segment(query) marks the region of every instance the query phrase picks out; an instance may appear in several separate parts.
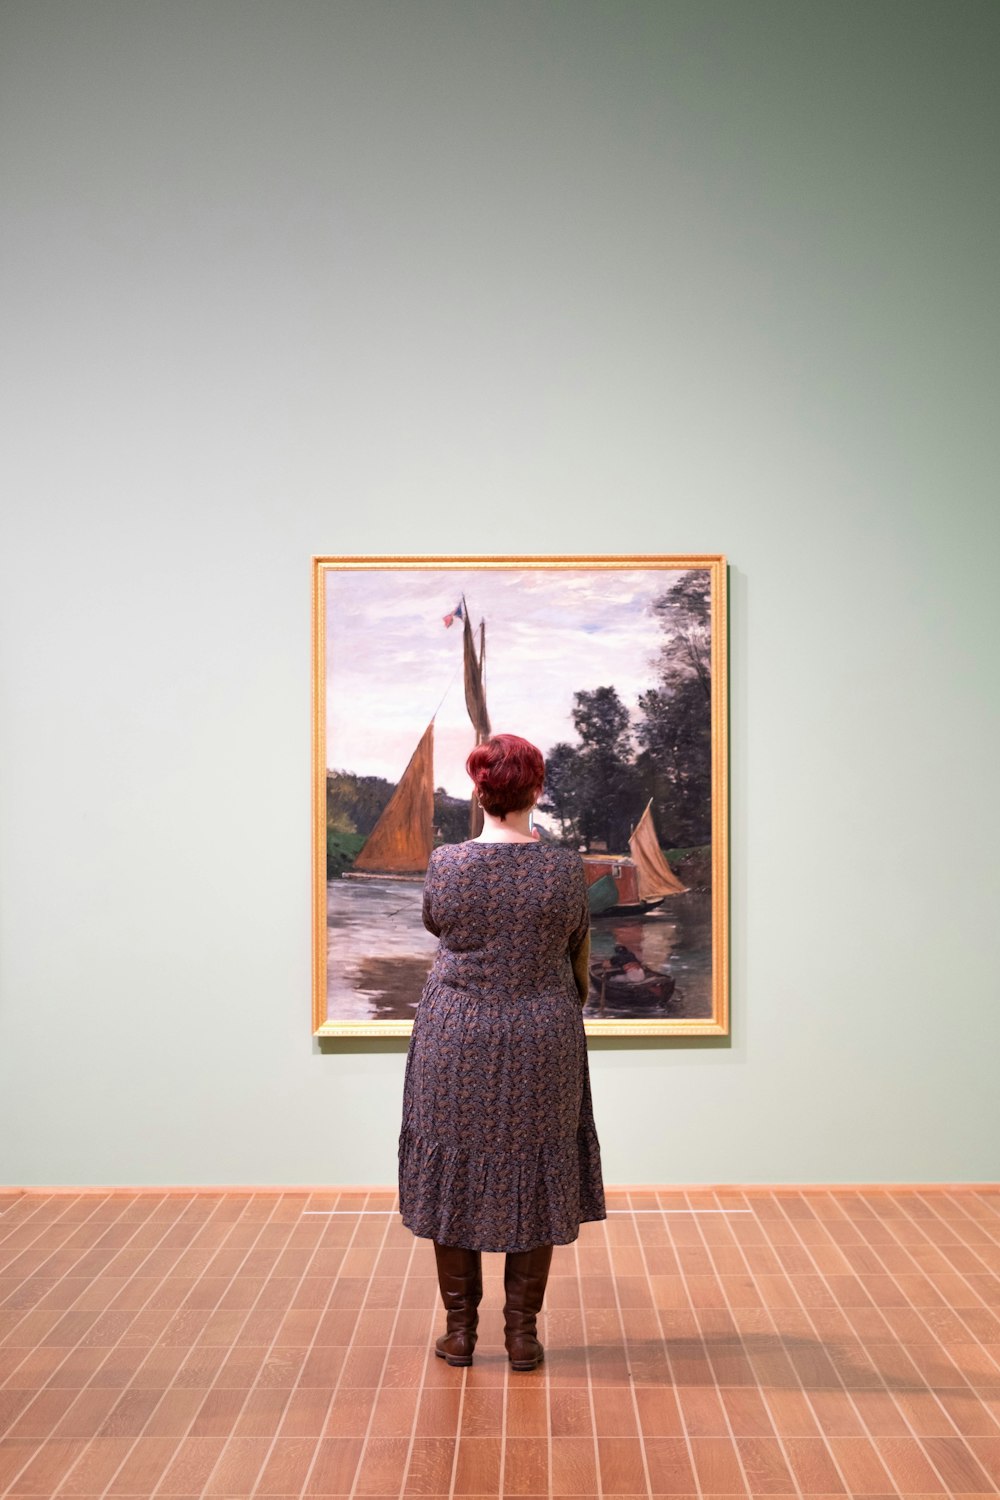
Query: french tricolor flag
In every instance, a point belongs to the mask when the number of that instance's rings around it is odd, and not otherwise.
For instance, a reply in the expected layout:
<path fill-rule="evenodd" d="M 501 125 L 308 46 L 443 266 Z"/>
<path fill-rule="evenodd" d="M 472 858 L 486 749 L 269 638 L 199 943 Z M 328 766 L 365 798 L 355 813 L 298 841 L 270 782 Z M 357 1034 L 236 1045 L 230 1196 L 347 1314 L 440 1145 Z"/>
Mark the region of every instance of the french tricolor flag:
<path fill-rule="evenodd" d="M 450 628 L 456 618 L 461 619 L 465 618 L 462 604 L 460 601 L 454 611 L 444 616 L 443 621 L 446 628 Z"/>

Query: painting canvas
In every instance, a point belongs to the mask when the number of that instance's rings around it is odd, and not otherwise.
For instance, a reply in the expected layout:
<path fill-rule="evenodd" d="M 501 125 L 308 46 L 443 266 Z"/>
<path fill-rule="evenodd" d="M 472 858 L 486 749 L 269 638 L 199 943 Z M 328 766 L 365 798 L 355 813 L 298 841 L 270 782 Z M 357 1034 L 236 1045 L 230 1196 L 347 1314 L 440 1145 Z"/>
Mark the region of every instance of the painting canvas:
<path fill-rule="evenodd" d="M 592 918 L 591 987 L 583 1018 L 590 1034 L 725 1034 L 728 1030 L 726 671 L 726 566 L 720 555 L 636 557 L 318 557 L 314 559 L 314 1032 L 319 1036 L 406 1035 L 438 941 L 421 924 L 422 879 L 434 846 L 474 837 L 482 825 L 464 764 L 471 749 L 491 733 L 512 732 L 533 741 L 546 757 L 546 784 L 534 819 L 538 837 L 578 849 L 584 860 Z"/>

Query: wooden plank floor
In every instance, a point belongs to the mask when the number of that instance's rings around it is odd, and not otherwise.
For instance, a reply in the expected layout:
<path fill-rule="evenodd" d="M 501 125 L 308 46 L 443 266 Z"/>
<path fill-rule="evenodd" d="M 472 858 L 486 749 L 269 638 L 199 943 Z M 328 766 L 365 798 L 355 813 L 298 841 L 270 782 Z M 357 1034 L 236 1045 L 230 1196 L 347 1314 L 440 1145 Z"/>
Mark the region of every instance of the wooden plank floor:
<path fill-rule="evenodd" d="M 613 1191 L 607 1223 L 585 1226 L 576 1246 L 556 1248 L 542 1328 L 548 1358 L 537 1373 L 512 1373 L 502 1347 L 500 1256 L 485 1256 L 486 1293 L 475 1365 L 453 1371 L 429 1351 L 441 1324 L 431 1247 L 402 1229 L 389 1193 L 33 1196 L 0 1200 L 0 1496 L 194 1499 L 198 1497 L 536 1497 L 907 1496 L 996 1496 L 1000 1491 L 1000 1191 Z"/>

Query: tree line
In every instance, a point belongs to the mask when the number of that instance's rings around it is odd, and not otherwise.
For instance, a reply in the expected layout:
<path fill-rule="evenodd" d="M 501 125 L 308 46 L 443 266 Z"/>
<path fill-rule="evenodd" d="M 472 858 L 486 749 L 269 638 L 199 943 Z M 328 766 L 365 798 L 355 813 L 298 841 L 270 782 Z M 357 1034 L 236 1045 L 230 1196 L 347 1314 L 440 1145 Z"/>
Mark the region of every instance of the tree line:
<path fill-rule="evenodd" d="M 697 569 L 678 578 L 652 604 L 665 636 L 654 664 L 656 683 L 638 697 L 639 712 L 634 722 L 614 685 L 576 692 L 571 715 L 578 741 L 555 744 L 546 759 L 546 799 L 540 807 L 559 820 L 563 840 L 588 849 L 598 842 L 614 853 L 626 851 L 630 833 L 650 797 L 659 834 L 664 847 L 685 848 L 707 844 L 711 838 L 711 647 L 709 573 Z"/>
<path fill-rule="evenodd" d="M 351 864 L 375 826 L 396 788 L 396 784 L 378 776 L 363 776 L 343 770 L 328 770 L 326 778 L 327 870 L 328 878 L 335 878 Z M 452 797 L 440 786 L 434 790 L 434 826 L 442 842 L 459 842 L 468 837 L 469 819 L 469 802 L 465 799 Z"/>
<path fill-rule="evenodd" d="M 345 834 L 358 834 L 363 842 L 372 831 L 396 788 L 396 784 L 378 776 L 362 776 L 342 770 L 329 770 L 327 774 L 327 826 Z M 434 790 L 434 822 L 444 842 L 456 842 L 468 837 L 469 800 L 450 796 L 442 786 Z"/>

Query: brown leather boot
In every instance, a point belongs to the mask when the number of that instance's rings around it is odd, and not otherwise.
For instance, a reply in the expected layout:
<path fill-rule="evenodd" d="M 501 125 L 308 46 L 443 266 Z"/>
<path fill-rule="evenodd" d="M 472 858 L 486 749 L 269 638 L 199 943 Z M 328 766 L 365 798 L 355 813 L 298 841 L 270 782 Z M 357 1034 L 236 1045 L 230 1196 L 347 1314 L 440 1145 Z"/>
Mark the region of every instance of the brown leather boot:
<path fill-rule="evenodd" d="M 473 1351 L 477 1340 L 478 1308 L 483 1292 L 480 1251 L 442 1245 L 434 1243 L 440 1292 L 447 1313 L 446 1334 L 436 1340 L 435 1353 L 452 1366 L 470 1366 L 473 1361 Z"/>
<path fill-rule="evenodd" d="M 504 1284 L 506 1297 L 504 1310 L 506 1347 L 513 1369 L 519 1371 L 534 1370 L 544 1359 L 544 1350 L 536 1335 L 536 1319 L 542 1307 L 553 1250 L 552 1244 L 524 1252 L 508 1253 L 505 1262 Z"/>

